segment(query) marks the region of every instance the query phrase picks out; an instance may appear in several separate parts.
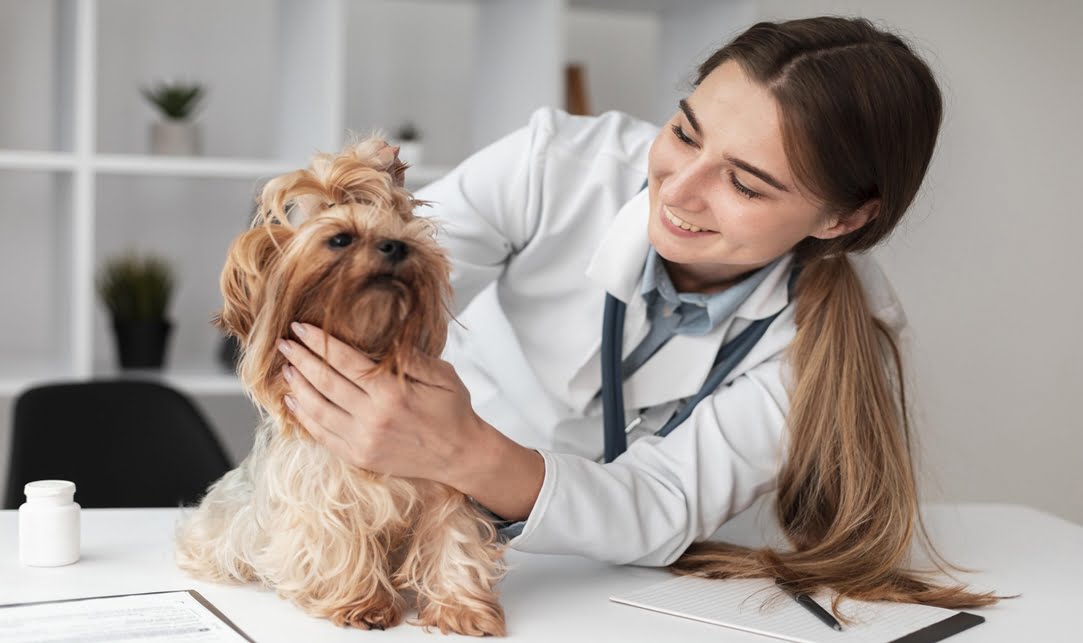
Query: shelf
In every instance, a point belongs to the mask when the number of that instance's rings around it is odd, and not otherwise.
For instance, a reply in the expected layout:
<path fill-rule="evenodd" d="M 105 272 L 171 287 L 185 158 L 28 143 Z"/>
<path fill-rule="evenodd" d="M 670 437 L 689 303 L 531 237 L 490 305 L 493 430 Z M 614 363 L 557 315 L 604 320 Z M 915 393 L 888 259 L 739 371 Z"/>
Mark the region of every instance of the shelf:
<path fill-rule="evenodd" d="M 231 373 L 210 371 L 206 372 L 191 370 L 167 368 L 163 370 L 118 370 L 96 373 L 94 377 L 105 378 L 141 379 L 159 382 L 186 393 L 193 394 L 224 394 L 229 395 L 244 394 L 239 378 Z"/>
<path fill-rule="evenodd" d="M 268 178 L 307 166 L 307 159 L 296 162 L 238 158 L 168 157 L 145 155 L 124 155 L 106 154 L 93 157 L 92 164 L 96 172 L 101 175 L 215 178 Z M 410 187 L 422 186 L 435 180 L 452 169 L 446 166 L 420 166 L 410 168 L 406 174 Z M 5 158 L 0 150 L 0 164 Z"/>
<path fill-rule="evenodd" d="M 124 155 L 108 154 L 95 156 L 92 163 L 97 173 L 110 175 L 219 178 L 255 178 L 275 176 L 298 169 L 301 164 L 284 161 L 234 158 L 182 157 L 170 157 L 143 155 Z"/>
<path fill-rule="evenodd" d="M 182 392 L 194 395 L 240 395 L 244 392 L 238 377 L 228 373 L 220 372 L 174 371 L 167 369 L 163 371 L 141 370 L 103 372 L 95 374 L 94 378 L 122 378 L 145 379 L 161 382 Z M 18 374 L 0 374 L 0 397 L 12 397 L 32 387 L 45 384 L 84 381 L 71 373 L 57 367 L 37 366 L 30 365 Z"/>
<path fill-rule="evenodd" d="M 24 170 L 69 171 L 74 169 L 77 164 L 75 155 L 68 153 L 21 150 L 0 150 L 0 170 Z"/>
<path fill-rule="evenodd" d="M 61 365 L 27 360 L 20 360 L 14 361 L 6 359 L 3 365 L 3 372 L 0 372 L 0 397 L 12 397 L 22 391 L 39 384 L 54 382 L 70 381 L 74 379 L 72 373 Z"/>

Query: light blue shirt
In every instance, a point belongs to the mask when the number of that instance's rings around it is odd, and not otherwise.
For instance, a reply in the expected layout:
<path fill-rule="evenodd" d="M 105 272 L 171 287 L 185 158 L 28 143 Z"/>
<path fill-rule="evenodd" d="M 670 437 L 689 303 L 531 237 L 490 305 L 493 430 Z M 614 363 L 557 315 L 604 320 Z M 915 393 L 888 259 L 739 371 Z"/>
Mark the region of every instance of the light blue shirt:
<path fill-rule="evenodd" d="M 707 334 L 734 313 L 770 272 L 781 258 L 759 269 L 723 291 L 711 294 L 678 292 L 667 272 L 663 260 L 652 246 L 648 253 L 643 274 L 641 292 L 647 303 L 647 315 L 650 322 L 650 329 L 646 337 L 625 359 L 622 365 L 623 377 L 627 378 L 674 335 L 680 334 L 697 336 Z"/>

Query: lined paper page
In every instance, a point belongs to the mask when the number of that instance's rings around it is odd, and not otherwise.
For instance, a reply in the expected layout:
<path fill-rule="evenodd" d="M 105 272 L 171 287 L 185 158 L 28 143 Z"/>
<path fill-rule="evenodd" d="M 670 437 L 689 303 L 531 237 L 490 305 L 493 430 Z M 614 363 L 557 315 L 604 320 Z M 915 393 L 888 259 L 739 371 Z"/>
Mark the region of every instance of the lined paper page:
<path fill-rule="evenodd" d="M 749 579 L 719 580 L 684 576 L 671 579 L 634 592 L 611 597 L 611 601 L 800 643 L 887 643 L 910 633 L 948 618 L 958 612 L 923 605 L 845 600 L 840 604 L 840 613 L 858 622 L 848 626 L 844 624 L 841 632 L 832 629 L 783 592 L 770 579 Z M 819 592 L 812 597 L 830 613 L 831 593 Z"/>

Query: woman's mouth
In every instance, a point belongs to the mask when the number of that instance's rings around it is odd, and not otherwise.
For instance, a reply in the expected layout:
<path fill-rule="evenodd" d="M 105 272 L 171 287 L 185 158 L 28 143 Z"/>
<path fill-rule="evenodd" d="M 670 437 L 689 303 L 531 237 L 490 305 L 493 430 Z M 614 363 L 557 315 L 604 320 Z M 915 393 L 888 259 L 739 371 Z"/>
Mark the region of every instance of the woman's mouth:
<path fill-rule="evenodd" d="M 703 228 L 687 222 L 681 219 L 674 214 L 666 207 L 663 204 L 660 208 L 660 217 L 665 228 L 672 233 L 679 236 L 690 237 L 697 237 L 717 233 L 717 231 Z"/>

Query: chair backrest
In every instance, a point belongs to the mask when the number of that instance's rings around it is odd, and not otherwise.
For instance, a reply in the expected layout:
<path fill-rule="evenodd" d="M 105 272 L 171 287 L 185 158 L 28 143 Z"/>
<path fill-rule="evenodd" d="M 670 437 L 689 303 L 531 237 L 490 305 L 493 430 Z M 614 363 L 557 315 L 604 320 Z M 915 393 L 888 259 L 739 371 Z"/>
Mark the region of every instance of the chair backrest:
<path fill-rule="evenodd" d="M 208 422 L 188 398 L 176 390 L 152 381 L 128 379 L 44 385 L 24 391 L 15 402 L 10 462 L 4 508 L 16 508 L 24 501 L 23 486 L 28 482 L 41 479 L 66 479 L 76 483 L 76 500 L 83 507 L 163 507 L 194 503 L 204 494 L 209 484 L 229 470 L 230 462 Z"/>

